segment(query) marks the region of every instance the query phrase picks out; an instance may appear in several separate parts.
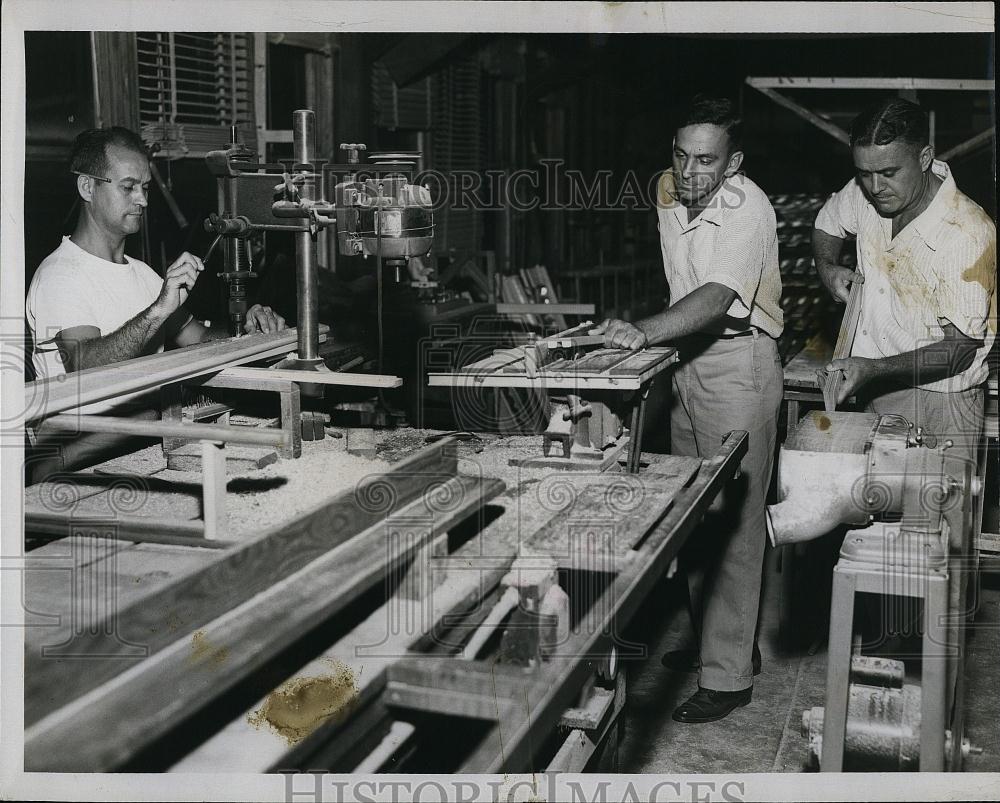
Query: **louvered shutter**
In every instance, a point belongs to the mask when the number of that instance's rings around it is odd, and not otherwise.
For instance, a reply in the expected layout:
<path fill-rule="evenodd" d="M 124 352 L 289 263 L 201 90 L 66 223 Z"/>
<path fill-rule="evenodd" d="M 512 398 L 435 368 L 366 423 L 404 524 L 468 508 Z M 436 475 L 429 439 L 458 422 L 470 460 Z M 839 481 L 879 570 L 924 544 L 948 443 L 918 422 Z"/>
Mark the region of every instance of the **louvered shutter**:
<path fill-rule="evenodd" d="M 220 148 L 229 141 L 229 126 L 239 124 L 242 140 L 252 148 L 256 148 L 256 131 L 253 103 L 253 35 L 239 33 L 137 32 L 139 108 L 141 134 L 145 143 L 159 142 L 167 156 L 201 158 L 209 151 Z"/>
<path fill-rule="evenodd" d="M 481 72 L 477 58 L 470 58 L 444 68 L 433 77 L 433 94 L 432 167 L 448 176 L 456 171 L 482 171 L 484 163 L 480 106 L 480 88 Z M 480 250 L 483 231 L 483 211 L 473 208 L 455 209 L 448 206 L 435 213 L 436 235 L 435 249 Z"/>

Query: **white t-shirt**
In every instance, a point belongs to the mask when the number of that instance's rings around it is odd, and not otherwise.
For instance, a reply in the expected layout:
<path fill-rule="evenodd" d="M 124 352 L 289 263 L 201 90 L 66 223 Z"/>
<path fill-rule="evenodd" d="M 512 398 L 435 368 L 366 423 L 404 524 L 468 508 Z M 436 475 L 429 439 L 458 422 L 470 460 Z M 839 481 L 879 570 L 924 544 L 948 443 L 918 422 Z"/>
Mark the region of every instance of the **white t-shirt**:
<path fill-rule="evenodd" d="M 26 317 L 34 339 L 33 364 L 38 378 L 47 378 L 67 373 L 53 339 L 59 331 L 78 326 L 96 326 L 102 337 L 112 333 L 153 303 L 162 288 L 163 279 L 145 263 L 126 256 L 126 264 L 120 264 L 101 259 L 80 248 L 68 237 L 63 237 L 61 245 L 43 261 L 33 276 L 26 298 Z M 77 412 L 88 414 L 113 411 L 118 403 L 127 400 L 124 396 L 115 403 L 101 402 L 78 408 Z M 164 331 L 162 326 L 146 346 L 141 354 L 151 354 L 164 350 Z"/>

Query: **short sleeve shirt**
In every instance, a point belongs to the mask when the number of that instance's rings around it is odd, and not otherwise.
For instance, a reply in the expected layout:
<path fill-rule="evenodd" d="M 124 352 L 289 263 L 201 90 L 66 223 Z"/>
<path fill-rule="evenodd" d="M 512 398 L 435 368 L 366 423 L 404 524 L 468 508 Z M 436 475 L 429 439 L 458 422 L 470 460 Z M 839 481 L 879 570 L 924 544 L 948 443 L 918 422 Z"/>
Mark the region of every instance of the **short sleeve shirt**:
<path fill-rule="evenodd" d="M 851 355 L 879 359 L 918 349 L 944 338 L 942 322 L 949 322 L 970 338 L 983 341 L 970 367 L 956 376 L 921 384 L 917 375 L 915 386 L 931 391 L 956 392 L 982 384 L 989 374 L 986 359 L 995 339 L 997 322 L 995 225 L 983 209 L 959 191 L 946 163 L 935 160 L 930 169 L 943 180 L 928 208 L 892 238 L 892 220 L 880 215 L 854 179 L 827 200 L 816 219 L 815 228 L 840 238 L 856 234 L 858 267 L 865 278 L 858 326 Z"/>
<path fill-rule="evenodd" d="M 707 283 L 720 283 L 737 294 L 720 326 L 707 334 L 735 334 L 754 326 L 776 339 L 783 332 L 783 314 L 780 304 L 781 288 L 775 213 L 766 195 L 752 180 L 740 174 L 725 179 L 705 210 L 689 222 L 688 209 L 675 197 L 673 170 L 666 170 L 657 184 L 657 209 L 659 236 L 665 274 L 670 290 L 672 304 Z"/>
<path fill-rule="evenodd" d="M 95 326 L 104 337 L 115 331 L 153 303 L 162 288 L 163 279 L 144 262 L 127 257 L 124 265 L 96 257 L 78 246 L 68 237 L 64 237 L 59 247 L 43 261 L 33 276 L 26 298 L 26 316 L 34 341 L 33 365 L 39 379 L 66 373 L 53 338 L 62 330 L 80 326 Z M 143 350 L 144 355 L 162 351 L 164 346 L 164 331 L 162 326 Z M 113 410 L 111 403 L 96 403 L 79 408 L 78 412 L 90 414 Z"/>

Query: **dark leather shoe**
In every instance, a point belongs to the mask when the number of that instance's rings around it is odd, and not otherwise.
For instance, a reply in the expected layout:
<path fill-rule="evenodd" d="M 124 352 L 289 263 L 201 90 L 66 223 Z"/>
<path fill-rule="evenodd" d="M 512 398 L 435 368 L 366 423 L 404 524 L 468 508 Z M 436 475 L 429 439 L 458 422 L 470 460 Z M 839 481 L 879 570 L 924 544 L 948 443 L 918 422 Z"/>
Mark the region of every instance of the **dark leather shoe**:
<path fill-rule="evenodd" d="M 699 687 L 698 691 L 690 698 L 675 709 L 672 715 L 674 721 L 686 723 L 705 723 L 723 719 L 738 707 L 745 706 L 751 701 L 752 693 L 752 687 L 734 692 L 728 692 L 712 690 Z"/>
<path fill-rule="evenodd" d="M 682 649 L 665 652 L 661 657 L 661 665 L 673 671 L 688 673 L 698 672 L 700 668 L 700 660 L 698 651 L 694 649 Z M 754 676 L 761 674 L 761 654 L 755 643 L 752 656 L 752 671 Z"/>

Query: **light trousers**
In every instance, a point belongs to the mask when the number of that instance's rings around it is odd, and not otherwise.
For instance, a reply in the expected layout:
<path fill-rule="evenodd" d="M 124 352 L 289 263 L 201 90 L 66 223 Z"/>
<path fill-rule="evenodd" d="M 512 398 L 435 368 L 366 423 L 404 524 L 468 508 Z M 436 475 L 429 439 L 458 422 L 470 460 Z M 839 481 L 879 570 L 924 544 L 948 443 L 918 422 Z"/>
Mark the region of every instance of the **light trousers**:
<path fill-rule="evenodd" d="M 680 346 L 680 361 L 672 376 L 673 398 L 671 404 L 671 453 L 708 459 L 716 454 L 729 431 L 742 430 L 749 432 L 748 452 L 742 460 L 740 477 L 728 483 L 682 551 L 681 560 L 688 578 L 693 623 L 700 636 L 700 686 L 719 691 L 738 691 L 752 686 L 752 652 L 757 624 L 766 536 L 765 503 L 774 459 L 777 424 L 783 392 L 783 370 L 775 341 L 764 333 L 729 339 L 692 338 Z"/>

